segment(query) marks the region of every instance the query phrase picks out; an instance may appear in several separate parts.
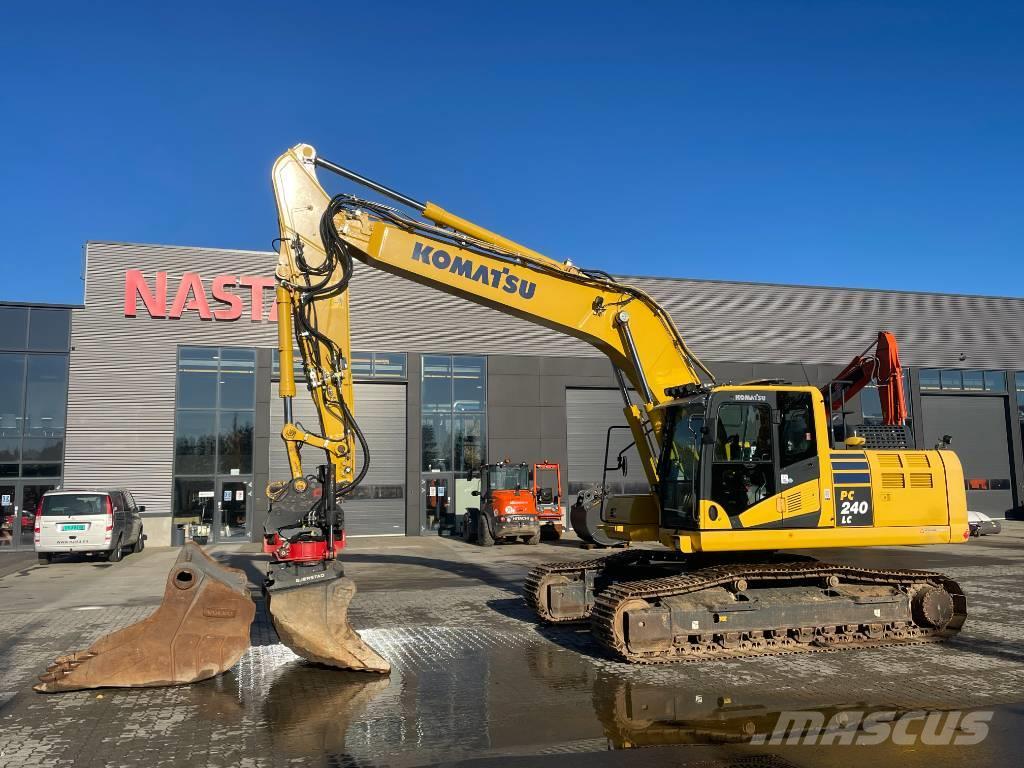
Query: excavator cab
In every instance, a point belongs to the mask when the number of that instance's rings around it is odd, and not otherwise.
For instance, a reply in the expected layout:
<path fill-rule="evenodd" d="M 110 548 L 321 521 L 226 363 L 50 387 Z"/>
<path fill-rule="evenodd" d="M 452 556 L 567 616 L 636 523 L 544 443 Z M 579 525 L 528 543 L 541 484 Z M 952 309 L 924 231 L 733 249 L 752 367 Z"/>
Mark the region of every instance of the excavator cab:
<path fill-rule="evenodd" d="M 828 466 L 828 426 L 822 396 L 814 387 L 793 387 L 774 382 L 763 385 L 724 386 L 666 407 L 664 438 L 659 464 L 661 528 L 694 530 L 723 529 L 815 527 L 820 517 L 820 509 L 809 509 L 818 498 L 822 466 Z M 780 493 L 797 500 L 784 505 L 775 500 Z M 792 489 L 801 489 L 807 493 L 792 495 Z"/>

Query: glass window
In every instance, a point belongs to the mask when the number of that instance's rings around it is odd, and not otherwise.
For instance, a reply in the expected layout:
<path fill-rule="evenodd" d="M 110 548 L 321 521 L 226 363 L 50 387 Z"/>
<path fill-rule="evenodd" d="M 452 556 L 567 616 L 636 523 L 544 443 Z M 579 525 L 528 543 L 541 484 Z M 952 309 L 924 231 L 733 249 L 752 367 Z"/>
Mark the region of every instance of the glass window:
<path fill-rule="evenodd" d="M 774 478 L 771 413 L 767 404 L 725 403 L 719 409 L 716 429 L 715 460 L 712 470 L 711 499 L 723 507 L 729 515 L 736 515 L 774 494 Z"/>
<path fill-rule="evenodd" d="M 351 367 L 354 378 L 363 380 L 370 379 L 384 379 L 405 380 L 407 376 L 407 355 L 403 353 L 373 352 L 362 352 L 352 351 Z"/>
<path fill-rule="evenodd" d="M 986 370 L 984 373 L 984 388 L 988 391 L 1006 391 L 1006 375 L 1004 371 L 992 370 Z"/>
<path fill-rule="evenodd" d="M 206 411 L 178 411 L 175 429 L 175 474 L 197 474 L 212 473 L 214 469 L 216 442 L 216 412 L 212 410 Z"/>
<path fill-rule="evenodd" d="M 0 438 L 22 435 L 24 409 L 24 379 L 26 360 L 25 354 L 0 354 Z"/>
<path fill-rule="evenodd" d="M 59 463 L 23 463 L 21 466 L 21 473 L 23 477 L 61 477 L 62 465 Z"/>
<path fill-rule="evenodd" d="M 252 411 L 221 411 L 219 415 L 220 431 L 218 443 L 218 471 L 223 474 L 250 474 L 252 470 L 253 438 L 253 424 L 254 420 Z"/>
<path fill-rule="evenodd" d="M 793 392 L 779 392 L 778 397 L 778 408 L 781 418 L 778 430 L 781 468 L 785 468 L 797 462 L 808 460 L 816 456 L 816 446 L 811 395 L 807 393 Z M 879 393 L 874 389 L 876 397 Z"/>
<path fill-rule="evenodd" d="M 63 437 L 49 438 L 25 438 L 22 447 L 23 462 L 62 462 L 63 458 L 64 441 Z"/>
<path fill-rule="evenodd" d="M 662 490 L 663 495 L 662 504 L 664 510 L 684 516 L 692 513 L 693 489 L 699 464 L 700 443 L 704 422 L 702 409 L 696 407 L 687 410 L 675 409 L 669 414 L 672 432 L 672 441 L 666 444 L 661 458 L 662 474 L 665 479 Z"/>
<path fill-rule="evenodd" d="M 769 407 L 764 404 L 751 404 L 725 403 L 719 408 L 715 452 L 715 461 L 772 461 L 771 440 L 771 416 Z"/>
<path fill-rule="evenodd" d="M 216 348 L 181 347 L 179 355 L 177 404 L 179 408 L 215 408 L 217 404 L 217 390 L 219 354 Z"/>
<path fill-rule="evenodd" d="M 255 349 L 222 349 L 220 355 L 220 396 L 219 407 L 229 409 L 250 409 L 254 408 L 255 382 Z"/>
<path fill-rule="evenodd" d="M 485 410 L 486 397 L 485 386 L 485 358 L 479 357 L 454 357 L 452 366 L 453 378 L 453 410 L 457 412 L 480 411 Z"/>
<path fill-rule="evenodd" d="M 423 357 L 422 380 L 422 404 L 423 418 L 422 465 L 423 471 L 440 470 L 467 473 L 478 468 L 486 461 L 486 358 L 482 357 L 428 355 Z M 378 359 L 387 358 L 389 377 L 404 376 L 406 367 L 405 354 L 389 353 L 374 357 L 374 371 L 378 370 Z"/>
<path fill-rule="evenodd" d="M 922 368 L 919 372 L 920 384 L 922 390 L 929 389 L 941 389 L 940 374 L 939 369 L 926 369 Z"/>
<path fill-rule="evenodd" d="M 957 369 L 942 369 L 940 373 L 941 387 L 944 390 L 962 389 L 962 380 L 961 371 Z"/>
<path fill-rule="evenodd" d="M 27 386 L 24 430 L 26 435 L 35 436 L 50 436 L 63 435 L 65 427 L 66 403 L 68 384 L 68 357 L 61 355 L 27 355 Z"/>
<path fill-rule="evenodd" d="M 422 372 L 422 411 L 427 412 L 450 412 L 452 408 L 452 381 L 451 358 L 446 356 L 424 356 Z"/>
<path fill-rule="evenodd" d="M 353 377 L 364 378 L 373 378 L 373 353 L 357 352 L 353 351 L 351 354 L 351 368 Z"/>
<path fill-rule="evenodd" d="M 507 465 L 503 466 L 492 466 L 488 469 L 487 486 L 488 490 L 509 490 L 530 488 L 529 475 L 529 467 L 525 465 Z"/>
<path fill-rule="evenodd" d="M 406 380 L 407 376 L 407 355 L 404 353 L 387 353 L 377 352 L 373 354 L 373 376 L 376 378 L 385 378 Z"/>
<path fill-rule="evenodd" d="M 0 477 L 16 477 L 19 473 L 21 437 L 0 437 Z"/>
<path fill-rule="evenodd" d="M 0 462 L 11 462 L 16 463 L 20 461 L 21 445 L 21 438 L 0 438 Z"/>
<path fill-rule="evenodd" d="M 70 320 L 70 311 L 65 309 L 51 309 L 31 308 L 29 319 L 28 349 L 43 351 L 66 352 L 69 348 Z"/>
<path fill-rule="evenodd" d="M 0 349 L 24 350 L 26 348 L 28 321 L 28 309 L 23 307 L 14 307 L 0 306 Z"/>
<path fill-rule="evenodd" d="M 980 391 L 984 390 L 984 376 L 982 371 L 978 370 L 966 370 L 962 372 L 963 389 L 971 391 Z"/>
<path fill-rule="evenodd" d="M 874 386 L 868 386 L 863 389 L 860 394 L 861 411 L 864 424 L 873 425 L 879 425 L 883 423 L 883 419 L 882 408 L 878 388 Z"/>
<path fill-rule="evenodd" d="M 483 462 L 485 438 L 484 433 L 484 414 L 453 415 L 454 425 L 454 471 L 459 472 L 468 472 L 479 469 Z"/>
<path fill-rule="evenodd" d="M 451 433 L 452 417 L 448 414 L 432 414 L 424 413 L 422 417 L 422 471 L 429 471 L 435 470 L 446 471 L 452 468 L 452 444 Z"/>

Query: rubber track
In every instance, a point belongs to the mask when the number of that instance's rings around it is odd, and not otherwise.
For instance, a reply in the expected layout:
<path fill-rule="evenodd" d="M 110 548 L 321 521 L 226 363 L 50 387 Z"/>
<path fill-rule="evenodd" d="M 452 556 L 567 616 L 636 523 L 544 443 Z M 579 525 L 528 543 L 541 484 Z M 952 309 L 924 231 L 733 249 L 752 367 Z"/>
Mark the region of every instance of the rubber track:
<path fill-rule="evenodd" d="M 940 573 L 911 570 L 869 569 L 812 562 L 719 566 L 667 577 L 612 584 L 596 596 L 592 619 L 592 632 L 599 643 L 615 655 L 630 662 L 646 664 L 689 662 L 847 649 L 890 646 L 942 641 L 957 634 L 966 620 L 966 598 L 958 584 Z M 824 578 L 833 574 L 845 581 L 862 584 L 903 585 L 925 582 L 945 589 L 953 597 L 954 615 L 945 628 L 938 630 L 921 627 L 910 621 L 897 629 L 884 630 L 881 637 L 871 638 L 860 632 L 832 634 L 832 642 L 817 637 L 809 644 L 786 637 L 748 642 L 745 647 L 727 649 L 711 642 L 674 647 L 671 651 L 631 652 L 615 627 L 617 611 L 626 601 L 636 599 L 650 600 L 691 593 L 702 589 L 731 584 L 740 577 L 752 582 L 777 581 L 782 587 L 786 581 L 803 581 L 809 578 Z"/>
<path fill-rule="evenodd" d="M 547 623 L 571 623 L 583 621 L 590 617 L 590 612 L 574 617 L 554 617 L 549 614 L 541 600 L 541 596 L 547 588 L 545 581 L 549 576 L 576 572 L 582 578 L 586 571 L 601 572 L 610 564 L 627 564 L 640 558 L 645 553 L 641 550 L 626 550 L 595 559 L 547 563 L 536 566 L 529 572 L 523 588 L 524 596 L 528 605 L 535 611 L 540 619 Z"/>

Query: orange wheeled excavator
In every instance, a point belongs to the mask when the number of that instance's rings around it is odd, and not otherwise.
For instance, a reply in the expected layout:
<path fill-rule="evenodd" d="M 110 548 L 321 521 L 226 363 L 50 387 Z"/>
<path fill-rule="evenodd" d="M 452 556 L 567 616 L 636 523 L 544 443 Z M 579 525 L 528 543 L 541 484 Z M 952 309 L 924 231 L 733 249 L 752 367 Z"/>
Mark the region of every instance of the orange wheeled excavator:
<path fill-rule="evenodd" d="M 648 294 L 604 272 L 556 261 L 431 204 L 421 202 L 320 157 L 312 146 L 301 144 L 278 157 L 272 173 L 280 226 L 277 297 L 283 429 L 292 478 L 271 484 L 263 545 L 271 560 L 264 587 L 280 639 L 305 658 L 339 667 L 386 673 L 390 666 L 349 627 L 346 612 L 355 590 L 337 557 L 345 545 L 344 500 L 364 476 L 370 451 L 353 415 L 348 290 L 353 260 L 583 340 L 607 355 L 622 388 L 624 411 L 648 485 L 648 493 L 609 498 L 602 527 L 606 536 L 621 542 L 659 542 L 661 547 L 630 549 L 595 561 L 547 564 L 532 571 L 524 587 L 527 601 L 546 622 L 591 621 L 596 640 L 618 658 L 645 663 L 937 641 L 957 634 L 966 617 L 966 599 L 958 584 L 937 572 L 856 568 L 772 553 L 800 549 L 956 543 L 968 539 L 964 478 L 959 460 L 950 450 L 909 450 L 894 439 L 880 448 L 860 434 L 835 443 L 831 414 L 859 387 L 875 379 L 890 407 L 893 434 L 902 420 L 899 371 L 892 337 L 883 333 L 876 354 L 860 356 L 836 385 L 820 389 L 773 380 L 721 385 L 686 345 L 671 316 Z M 36 688 L 48 692 L 109 685 L 143 686 L 193 682 L 229 669 L 243 653 L 253 611 L 242 576 L 188 545 L 168 578 L 164 603 L 149 619 L 56 660 Z M 297 343 L 320 422 L 318 433 L 292 422 L 293 345 Z M 397 203 L 399 207 L 346 194 L 330 196 L 317 179 L 317 170 L 335 173 Z M 302 448 L 318 450 L 327 459 L 314 474 L 306 474 L 299 456 Z M 357 441 L 365 461 L 356 467 Z"/>

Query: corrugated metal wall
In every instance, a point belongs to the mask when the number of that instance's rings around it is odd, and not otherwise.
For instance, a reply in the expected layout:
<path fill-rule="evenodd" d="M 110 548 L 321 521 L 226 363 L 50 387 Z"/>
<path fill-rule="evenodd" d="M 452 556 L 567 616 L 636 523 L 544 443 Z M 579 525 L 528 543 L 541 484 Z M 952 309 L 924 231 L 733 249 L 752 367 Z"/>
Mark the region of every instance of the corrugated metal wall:
<path fill-rule="evenodd" d="M 628 277 L 622 280 L 646 291 L 667 308 L 693 351 L 703 360 L 844 365 L 872 341 L 877 330 L 886 329 L 896 333 L 905 365 L 928 367 L 1018 368 L 1024 366 L 1024 299 L 655 278 Z M 396 349 L 411 351 L 492 354 L 600 356 L 599 352 L 581 341 L 358 264 L 353 283 L 353 336 L 363 348 Z"/>

